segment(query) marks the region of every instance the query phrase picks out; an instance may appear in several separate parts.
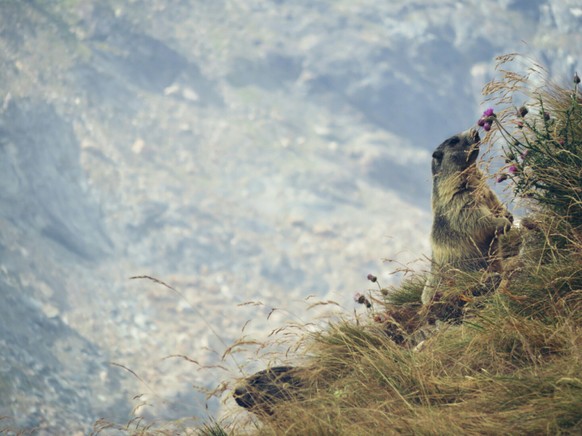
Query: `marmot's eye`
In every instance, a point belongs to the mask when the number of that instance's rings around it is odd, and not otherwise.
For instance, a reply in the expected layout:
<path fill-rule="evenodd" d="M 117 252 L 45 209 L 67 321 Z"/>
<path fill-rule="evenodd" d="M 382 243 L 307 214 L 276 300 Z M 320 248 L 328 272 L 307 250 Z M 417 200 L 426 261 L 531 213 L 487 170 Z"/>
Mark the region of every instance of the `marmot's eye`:
<path fill-rule="evenodd" d="M 433 152 L 432 156 L 434 159 L 441 160 L 443 156 L 443 152 L 441 151 L 437 151 Z"/>
<path fill-rule="evenodd" d="M 449 145 L 453 146 L 459 143 L 460 141 L 460 139 L 457 135 L 449 140 Z"/>

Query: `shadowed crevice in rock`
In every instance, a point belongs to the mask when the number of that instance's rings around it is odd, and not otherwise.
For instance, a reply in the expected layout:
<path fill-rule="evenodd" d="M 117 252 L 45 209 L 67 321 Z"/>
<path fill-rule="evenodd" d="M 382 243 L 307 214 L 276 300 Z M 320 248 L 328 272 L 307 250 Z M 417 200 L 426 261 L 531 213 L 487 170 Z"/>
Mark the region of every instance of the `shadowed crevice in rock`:
<path fill-rule="evenodd" d="M 71 126 L 61 118 L 50 104 L 31 99 L 15 100 L 11 101 L 6 110 L 0 117 L 0 164 L 3 168 L 0 172 L 0 181 L 3 187 L 0 206 L 0 214 L 25 232 L 39 232 L 71 254 L 89 260 L 98 260 L 111 251 L 113 243 L 107 236 L 102 221 L 103 217 L 98 205 L 87 193 L 87 180 L 80 163 L 79 145 Z"/>

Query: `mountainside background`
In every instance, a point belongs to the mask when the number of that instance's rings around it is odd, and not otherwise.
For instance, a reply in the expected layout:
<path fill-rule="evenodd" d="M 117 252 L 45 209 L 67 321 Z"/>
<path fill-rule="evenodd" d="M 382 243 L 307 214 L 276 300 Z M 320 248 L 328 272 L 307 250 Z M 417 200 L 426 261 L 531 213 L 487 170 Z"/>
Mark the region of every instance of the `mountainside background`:
<path fill-rule="evenodd" d="M 429 256 L 430 200 L 430 152 L 446 137 L 473 125 L 483 110 L 481 87 L 494 76 L 495 56 L 518 50 L 542 63 L 553 78 L 570 80 L 574 71 L 582 72 L 582 5 L 576 0 L 419 1 L 267 0 L 94 1 L 0 0 L 0 345 L 0 416 L 8 416 L 0 425 L 41 429 L 41 433 L 86 432 L 98 418 L 127 423 L 137 402 L 148 402 L 137 412 L 150 420 L 206 416 L 205 399 L 191 385 L 215 388 L 228 373 L 201 371 L 177 355 L 186 355 L 204 365 L 215 364 L 230 343 L 242 334 L 258 338 L 290 319 L 312 320 L 306 305 L 318 300 L 335 300 L 348 312 L 353 309 L 352 294 L 368 286 L 364 277 L 372 271 L 387 285 L 399 265 Z M 150 281 L 128 279 L 140 275 L 152 275 L 177 288 L 182 295 Z M 207 405 L 213 414 L 220 406 L 214 399 Z M 140 379 L 112 362 L 132 370 Z"/>

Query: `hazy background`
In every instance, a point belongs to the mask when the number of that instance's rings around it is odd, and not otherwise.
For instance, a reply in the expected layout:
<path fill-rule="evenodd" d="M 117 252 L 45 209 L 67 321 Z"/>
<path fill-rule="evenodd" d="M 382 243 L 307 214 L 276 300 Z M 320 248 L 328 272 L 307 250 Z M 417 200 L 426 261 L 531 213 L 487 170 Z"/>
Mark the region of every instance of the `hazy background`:
<path fill-rule="evenodd" d="M 579 0 L 413 0 L 127 0 L 0 0 L 0 416 L 8 416 L 1 426 L 38 427 L 46 434 L 86 432 L 100 416 L 125 424 L 140 400 L 148 403 L 137 412 L 150 420 L 206 416 L 204 397 L 192 385 L 214 388 L 237 373 L 229 360 L 226 369 L 203 370 L 181 358 L 163 359 L 170 355 L 186 355 L 203 365 L 216 363 L 228 345 L 242 334 L 258 339 L 290 319 L 308 322 L 316 315 L 306 307 L 317 300 L 336 300 L 347 313 L 354 310 L 353 293 L 367 289 L 366 274 L 375 273 L 386 286 L 400 264 L 427 256 L 430 221 L 430 151 L 447 136 L 472 126 L 483 111 L 481 89 L 493 76 L 495 56 L 516 51 L 535 57 L 555 78 L 569 80 L 575 70 L 582 72 L 582 5 Z M 178 289 L 185 298 L 151 281 L 127 279 L 141 274 L 153 275 Z M 262 365 L 240 357 L 249 372 Z M 210 414 L 222 407 L 215 399 L 208 404 Z M 111 362 L 130 368 L 143 382 Z M 263 305 L 238 305 L 257 300 Z"/>

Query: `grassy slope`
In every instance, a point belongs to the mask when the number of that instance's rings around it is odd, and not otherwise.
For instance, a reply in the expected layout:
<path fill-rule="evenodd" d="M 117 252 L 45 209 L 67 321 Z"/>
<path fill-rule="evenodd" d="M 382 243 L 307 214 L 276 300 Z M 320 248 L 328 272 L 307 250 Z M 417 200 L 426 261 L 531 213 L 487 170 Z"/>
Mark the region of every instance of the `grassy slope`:
<path fill-rule="evenodd" d="M 501 171 L 512 180 L 516 196 L 529 199 L 531 209 L 526 228 L 516 233 L 522 243 L 520 254 L 504 258 L 505 272 L 493 291 L 474 296 L 474 289 L 488 289 L 487 274 L 464 274 L 450 280 L 441 300 L 429 310 L 422 309 L 418 302 L 425 277 L 413 276 L 398 289 L 369 296 L 375 301 L 369 321 L 364 323 L 347 320 L 331 323 L 326 330 L 304 337 L 302 357 L 307 387 L 298 400 L 277 405 L 273 417 L 260 417 L 256 432 L 262 434 L 577 434 L 582 433 L 582 182 L 582 113 L 578 86 L 565 89 L 547 83 L 541 88 L 532 89 L 528 78 L 504 72 L 503 79 L 486 88 L 502 109 L 492 122 L 495 127 L 487 139 L 494 141 L 493 131 L 504 147 L 508 163 Z M 529 114 L 521 117 L 511 104 L 518 94 L 527 94 Z M 439 318 L 429 338 L 418 347 L 418 329 Z M 225 427 L 235 433 L 244 431 L 240 423 Z M 506 63 L 516 60 L 509 57 L 501 60 Z"/>

